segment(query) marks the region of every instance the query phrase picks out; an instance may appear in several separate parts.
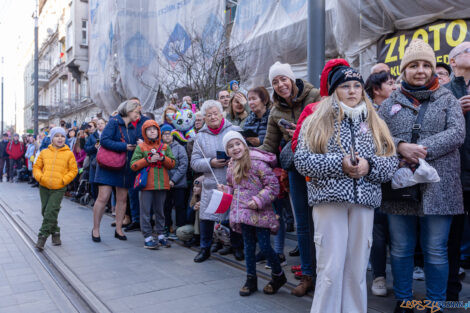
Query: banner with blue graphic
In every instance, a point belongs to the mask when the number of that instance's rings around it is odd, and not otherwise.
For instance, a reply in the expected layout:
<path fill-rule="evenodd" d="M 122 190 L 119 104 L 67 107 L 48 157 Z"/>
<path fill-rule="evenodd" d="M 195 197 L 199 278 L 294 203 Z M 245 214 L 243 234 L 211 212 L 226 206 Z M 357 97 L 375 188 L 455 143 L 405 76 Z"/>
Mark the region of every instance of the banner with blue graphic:
<path fill-rule="evenodd" d="M 162 77 L 160 62 L 167 62 L 171 65 L 177 65 L 180 55 L 187 53 L 191 47 L 191 38 L 197 37 L 212 43 L 223 34 L 225 0 L 157 0 L 89 0 L 90 15 L 89 74 L 91 96 L 98 105 L 110 113 L 116 109 L 122 98 L 136 96 L 141 99 L 144 111 L 153 110 L 159 85 L 158 77 Z M 204 52 L 210 54 L 210 50 Z"/>

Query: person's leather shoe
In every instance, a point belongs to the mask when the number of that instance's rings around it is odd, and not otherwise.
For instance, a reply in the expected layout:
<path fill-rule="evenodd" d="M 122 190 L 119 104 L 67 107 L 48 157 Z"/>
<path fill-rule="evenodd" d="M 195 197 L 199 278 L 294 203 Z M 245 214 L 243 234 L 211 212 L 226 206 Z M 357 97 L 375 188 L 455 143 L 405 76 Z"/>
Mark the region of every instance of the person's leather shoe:
<path fill-rule="evenodd" d="M 235 259 L 239 261 L 243 261 L 245 258 L 243 249 L 239 248 L 238 249 L 234 249 L 234 253 Z"/>
<path fill-rule="evenodd" d="M 135 231 L 140 231 L 140 223 L 136 222 L 133 222 L 128 225 L 128 226 L 124 228 L 124 231 L 128 232 Z"/>
<path fill-rule="evenodd" d="M 294 249 L 289 252 L 289 256 L 299 256 L 300 254 L 298 246 L 296 246 L 295 249 Z"/>
<path fill-rule="evenodd" d="M 218 242 L 214 244 L 213 244 L 211 248 L 211 253 L 215 253 L 222 249 L 223 247 L 222 243 Z"/>
<path fill-rule="evenodd" d="M 302 275 L 299 285 L 292 290 L 291 293 L 297 297 L 301 297 L 307 294 L 309 291 L 313 291 L 314 287 L 313 277 L 312 276 Z"/>
<path fill-rule="evenodd" d="M 199 253 L 198 254 L 194 259 L 194 262 L 199 263 L 203 262 L 209 258 L 210 256 L 210 249 L 208 248 L 201 248 Z"/>
<path fill-rule="evenodd" d="M 231 246 L 225 246 L 220 250 L 217 252 L 221 255 L 227 255 L 234 252 L 233 251 L 233 250 Z"/>
<path fill-rule="evenodd" d="M 394 313 L 414 313 L 414 312 L 413 308 L 410 308 L 402 307 L 402 301 L 397 301 L 394 311 Z"/>

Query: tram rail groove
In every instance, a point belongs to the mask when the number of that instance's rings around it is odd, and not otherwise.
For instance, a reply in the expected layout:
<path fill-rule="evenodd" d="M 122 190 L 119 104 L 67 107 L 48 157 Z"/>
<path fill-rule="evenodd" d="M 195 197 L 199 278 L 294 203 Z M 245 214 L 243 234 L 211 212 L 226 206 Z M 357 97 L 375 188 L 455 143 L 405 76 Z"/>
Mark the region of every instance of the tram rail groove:
<path fill-rule="evenodd" d="M 0 197 L 0 212 L 17 233 L 39 262 L 68 300 L 77 312 L 85 312 L 108 313 L 112 312 L 76 275 L 54 252 L 49 249 L 45 249 L 41 253 L 34 248 L 36 235 L 32 230 L 14 210 L 4 201 Z"/>

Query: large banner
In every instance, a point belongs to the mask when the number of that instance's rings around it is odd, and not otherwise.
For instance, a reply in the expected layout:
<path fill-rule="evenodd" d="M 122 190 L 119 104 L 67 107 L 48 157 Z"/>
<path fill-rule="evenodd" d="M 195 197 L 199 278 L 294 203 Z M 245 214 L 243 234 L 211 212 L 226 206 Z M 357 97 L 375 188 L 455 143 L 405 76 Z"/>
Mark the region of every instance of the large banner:
<path fill-rule="evenodd" d="M 189 52 L 192 44 L 191 39 L 197 36 L 205 43 L 212 43 L 223 35 L 225 0 L 89 0 L 90 15 L 89 64 L 90 94 L 95 103 L 110 113 L 116 109 L 123 96 L 139 96 L 145 111 L 153 111 L 162 73 L 161 62 L 166 62 L 172 65 L 178 64 L 179 56 Z"/>
<path fill-rule="evenodd" d="M 422 39 L 430 44 L 436 55 L 437 62 L 449 63 L 448 54 L 454 47 L 465 41 L 470 41 L 470 35 L 469 28 L 470 20 L 465 20 L 459 19 L 457 20 L 442 20 L 414 29 L 401 31 L 382 37 L 377 44 L 377 61 L 385 63 L 389 65 L 393 76 L 400 76 L 400 63 L 403 57 L 405 49 L 412 40 L 418 38 Z"/>

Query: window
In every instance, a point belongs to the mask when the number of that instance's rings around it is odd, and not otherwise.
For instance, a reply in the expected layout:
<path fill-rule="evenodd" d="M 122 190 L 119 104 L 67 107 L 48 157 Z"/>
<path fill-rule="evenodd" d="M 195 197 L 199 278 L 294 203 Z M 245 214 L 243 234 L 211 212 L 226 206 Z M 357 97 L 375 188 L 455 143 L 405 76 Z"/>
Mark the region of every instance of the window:
<path fill-rule="evenodd" d="M 87 46 L 88 44 L 88 31 L 87 22 L 89 22 L 85 19 L 82 20 L 81 31 L 81 44 Z"/>
<path fill-rule="evenodd" d="M 70 97 L 69 96 L 68 82 L 67 79 L 63 79 L 61 82 L 61 100 L 68 101 Z"/>
<path fill-rule="evenodd" d="M 82 75 L 82 77 L 80 87 L 80 97 L 83 99 L 88 97 L 88 81 L 86 77 Z"/>
<path fill-rule="evenodd" d="M 73 33 L 72 22 L 71 22 L 67 25 L 66 36 L 66 48 L 67 50 L 73 46 Z"/>

